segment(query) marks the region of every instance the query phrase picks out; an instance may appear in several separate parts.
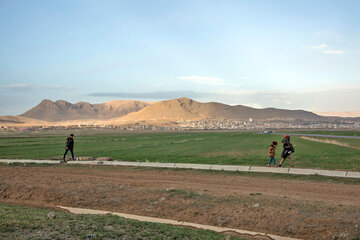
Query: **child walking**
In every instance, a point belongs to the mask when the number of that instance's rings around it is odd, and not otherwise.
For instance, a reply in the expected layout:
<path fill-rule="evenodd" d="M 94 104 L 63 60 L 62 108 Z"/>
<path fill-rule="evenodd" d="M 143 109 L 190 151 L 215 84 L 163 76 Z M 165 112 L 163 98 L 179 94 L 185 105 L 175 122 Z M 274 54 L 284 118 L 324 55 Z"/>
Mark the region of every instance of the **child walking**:
<path fill-rule="evenodd" d="M 270 158 L 270 160 L 267 166 L 267 167 L 271 167 L 271 163 L 274 162 L 274 166 L 277 167 L 279 166 L 276 165 L 275 158 L 275 149 L 277 145 L 277 142 L 275 141 L 273 141 L 269 148 L 268 153 L 268 154 Z"/>

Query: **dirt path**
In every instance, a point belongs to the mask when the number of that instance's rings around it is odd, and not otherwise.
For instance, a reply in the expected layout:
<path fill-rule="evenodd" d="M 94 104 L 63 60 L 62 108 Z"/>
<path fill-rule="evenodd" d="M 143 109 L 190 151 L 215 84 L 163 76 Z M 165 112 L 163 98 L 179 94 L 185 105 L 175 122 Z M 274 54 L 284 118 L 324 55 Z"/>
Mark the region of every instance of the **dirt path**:
<path fill-rule="evenodd" d="M 0 167 L 0 202 L 52 207 L 59 205 L 99 209 L 186 221 L 225 227 L 230 227 L 307 239 L 326 239 L 333 238 L 343 239 L 360 237 L 360 185 L 335 184 L 241 176 L 209 173 L 189 170 L 148 170 L 132 168 L 67 168 L 45 167 Z"/>

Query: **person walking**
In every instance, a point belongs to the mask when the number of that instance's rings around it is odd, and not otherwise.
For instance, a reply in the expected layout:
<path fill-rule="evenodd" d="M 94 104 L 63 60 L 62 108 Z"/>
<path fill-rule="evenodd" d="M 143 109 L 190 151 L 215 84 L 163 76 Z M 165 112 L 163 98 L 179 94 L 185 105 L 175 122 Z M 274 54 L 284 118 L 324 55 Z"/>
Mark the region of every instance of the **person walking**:
<path fill-rule="evenodd" d="M 273 141 L 269 148 L 268 153 L 269 158 L 270 156 L 270 161 L 268 163 L 267 167 L 271 167 L 271 163 L 274 162 L 274 166 L 277 167 L 279 166 L 276 165 L 275 158 L 275 149 L 278 143 L 275 141 Z"/>
<path fill-rule="evenodd" d="M 283 147 L 283 151 L 281 156 L 282 158 L 280 162 L 279 167 L 281 167 L 283 163 L 286 159 L 289 159 L 290 163 L 291 168 L 292 167 L 294 166 L 292 160 L 291 155 L 294 151 L 294 149 L 290 141 L 290 136 L 286 134 L 284 137 L 283 141 L 282 139 Z"/>
<path fill-rule="evenodd" d="M 74 155 L 73 151 L 74 145 L 74 138 L 73 140 L 74 134 L 70 134 L 70 135 L 67 139 L 66 143 L 65 152 L 63 158 L 63 160 L 66 164 L 67 160 L 66 162 L 66 156 L 68 152 L 69 151 L 70 151 L 72 156 L 72 160 L 74 160 Z"/>

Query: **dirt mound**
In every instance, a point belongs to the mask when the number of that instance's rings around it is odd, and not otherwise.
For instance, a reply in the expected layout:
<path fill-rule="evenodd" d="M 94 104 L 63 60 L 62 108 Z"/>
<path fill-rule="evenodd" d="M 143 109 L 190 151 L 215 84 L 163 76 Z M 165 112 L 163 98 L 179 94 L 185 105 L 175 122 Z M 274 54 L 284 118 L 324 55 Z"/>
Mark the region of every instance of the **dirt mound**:
<path fill-rule="evenodd" d="M 191 222 L 217 226 L 237 228 L 305 239 L 354 239 L 360 236 L 360 230 L 358 224 L 360 220 L 360 186 L 330 183 L 301 181 L 258 177 L 245 177 L 240 175 L 211 173 L 187 170 L 178 171 L 162 169 L 140 169 L 128 167 L 115 168 L 107 167 L 68 167 L 64 168 L 54 167 L 16 167 L 0 166 L 0 201 L 6 203 L 14 203 L 27 205 L 52 207 L 60 205 L 105 210 Z"/>

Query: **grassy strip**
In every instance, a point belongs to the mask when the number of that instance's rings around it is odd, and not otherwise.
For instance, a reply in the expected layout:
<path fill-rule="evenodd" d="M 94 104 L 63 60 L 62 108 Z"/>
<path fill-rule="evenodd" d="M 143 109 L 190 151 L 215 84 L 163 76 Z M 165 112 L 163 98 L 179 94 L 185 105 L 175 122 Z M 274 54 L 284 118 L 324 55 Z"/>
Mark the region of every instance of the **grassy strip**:
<path fill-rule="evenodd" d="M 57 211 L 53 211 L 56 215 L 55 219 L 47 219 L 48 210 L 4 204 L 0 204 L 0 239 L 238 239 L 233 237 L 229 238 L 221 234 L 210 231 L 200 230 L 155 223 L 142 222 L 111 215 L 76 215 L 64 212 Z"/>
<path fill-rule="evenodd" d="M 281 142 L 283 135 L 267 135 L 248 132 L 198 132 L 196 133 L 164 133 L 121 135 L 80 135 L 75 137 L 75 155 L 97 157 L 106 156 L 121 160 L 128 161 L 173 162 L 189 163 L 212 164 L 246 165 L 265 166 L 268 161 L 267 151 L 271 141 Z M 293 156 L 295 166 L 302 168 L 312 168 L 360 171 L 360 154 L 359 150 L 336 145 L 306 140 L 299 137 L 293 136 L 292 141 L 296 151 Z M 41 137 L 18 137 L 0 138 L 0 158 L 37 159 L 48 159 L 54 156 L 61 156 L 64 150 L 65 136 Z M 281 144 L 277 149 L 276 161 L 280 161 Z M 289 163 L 285 162 L 284 167 Z"/>
<path fill-rule="evenodd" d="M 317 175 L 296 175 L 292 174 L 270 173 L 244 172 L 235 171 L 237 172 L 228 171 L 208 170 L 187 169 L 175 168 L 163 168 L 141 167 L 112 166 L 90 165 L 92 166 L 86 165 L 64 164 L 51 164 L 23 163 L 12 163 L 8 164 L 4 163 L 0 163 L 0 166 L 5 167 L 19 166 L 24 167 L 43 167 L 64 168 L 83 169 L 87 169 L 96 171 L 97 169 L 101 170 L 112 171 L 117 171 L 120 167 L 122 170 L 127 168 L 142 171 L 180 171 L 195 175 L 202 174 L 231 176 L 248 177 L 253 177 L 273 179 L 281 179 L 302 181 L 317 182 L 337 183 L 359 185 L 360 183 L 360 179 L 352 178 L 332 177 Z"/>

